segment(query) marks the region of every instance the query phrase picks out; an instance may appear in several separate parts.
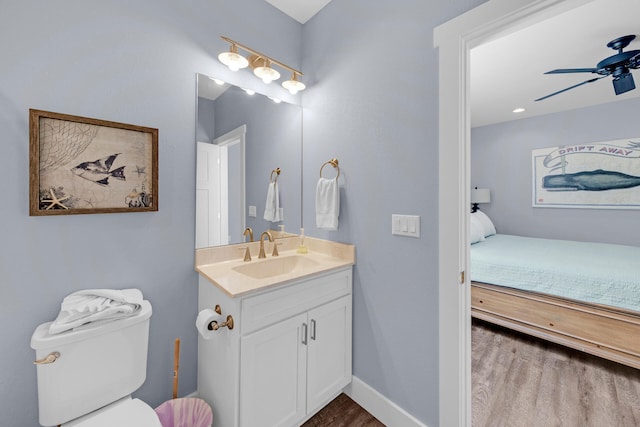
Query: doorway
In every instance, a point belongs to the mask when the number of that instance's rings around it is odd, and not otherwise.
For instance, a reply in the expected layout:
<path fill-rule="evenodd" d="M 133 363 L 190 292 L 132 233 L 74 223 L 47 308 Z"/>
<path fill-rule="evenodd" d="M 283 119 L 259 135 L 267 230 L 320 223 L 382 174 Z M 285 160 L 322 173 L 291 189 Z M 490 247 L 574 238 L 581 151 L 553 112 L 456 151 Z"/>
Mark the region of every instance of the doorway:
<path fill-rule="evenodd" d="M 588 3 L 593 0 L 492 0 L 434 29 L 434 46 L 439 48 L 440 99 L 439 104 L 439 279 L 439 359 L 440 425 L 455 426 L 471 426 L 471 343 L 470 304 L 469 268 L 470 140 L 469 69 L 469 50 L 495 37 L 501 36 L 541 21 L 549 17 Z"/>
<path fill-rule="evenodd" d="M 245 227 L 245 142 L 246 124 L 235 129 L 215 139 L 213 143 L 197 142 L 196 182 L 196 248 L 216 246 L 238 243 L 242 242 L 242 231 Z"/>

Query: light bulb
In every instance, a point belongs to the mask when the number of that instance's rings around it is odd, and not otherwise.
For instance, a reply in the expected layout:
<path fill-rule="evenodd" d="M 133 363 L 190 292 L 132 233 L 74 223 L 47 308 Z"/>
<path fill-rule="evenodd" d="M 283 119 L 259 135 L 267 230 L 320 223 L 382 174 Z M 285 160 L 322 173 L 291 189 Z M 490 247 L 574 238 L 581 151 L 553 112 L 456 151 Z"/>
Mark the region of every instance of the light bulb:
<path fill-rule="evenodd" d="M 305 89 L 306 87 L 303 83 L 297 80 L 297 76 L 294 72 L 291 78 L 292 79 L 282 82 L 282 86 L 286 89 L 293 95 L 297 94 L 300 91 Z"/>
<path fill-rule="evenodd" d="M 265 64 L 265 66 L 258 67 L 254 70 L 254 74 L 258 77 L 262 79 L 265 84 L 270 84 L 273 80 L 277 80 L 280 76 L 279 72 Z"/>
<path fill-rule="evenodd" d="M 244 56 L 237 54 L 237 48 L 235 45 L 231 45 L 229 52 L 224 52 L 219 55 L 218 58 L 223 64 L 233 71 L 237 71 L 248 66 L 248 61 Z"/>

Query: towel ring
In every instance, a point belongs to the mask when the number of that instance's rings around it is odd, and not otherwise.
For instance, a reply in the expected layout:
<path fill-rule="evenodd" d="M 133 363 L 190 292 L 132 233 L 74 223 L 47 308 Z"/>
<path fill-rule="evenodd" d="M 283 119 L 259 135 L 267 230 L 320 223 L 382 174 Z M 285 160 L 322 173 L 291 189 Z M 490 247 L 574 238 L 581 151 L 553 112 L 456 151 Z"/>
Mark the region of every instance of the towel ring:
<path fill-rule="evenodd" d="M 337 176 L 335 177 L 336 179 L 340 176 L 340 172 L 339 163 L 337 158 L 332 158 L 332 159 L 322 164 L 322 165 L 320 169 L 320 177 L 322 177 L 322 171 L 325 166 L 330 164 L 331 165 L 336 169 L 337 169 Z"/>
<path fill-rule="evenodd" d="M 270 179 L 270 182 L 277 182 L 277 179 L 281 172 L 281 169 L 279 168 L 277 168 L 271 171 Z M 276 175 L 275 180 L 273 177 L 274 172 Z"/>

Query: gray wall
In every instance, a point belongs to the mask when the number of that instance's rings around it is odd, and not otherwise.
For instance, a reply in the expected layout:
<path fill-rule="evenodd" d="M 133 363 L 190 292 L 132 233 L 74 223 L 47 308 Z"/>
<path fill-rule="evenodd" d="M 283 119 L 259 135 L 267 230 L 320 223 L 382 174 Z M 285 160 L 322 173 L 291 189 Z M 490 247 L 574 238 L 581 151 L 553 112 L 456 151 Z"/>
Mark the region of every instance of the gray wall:
<path fill-rule="evenodd" d="M 636 117 L 640 104 L 639 98 L 560 113 L 475 128 L 471 131 L 471 186 L 491 188 L 491 203 L 479 207 L 490 216 L 500 233 L 549 238 L 639 245 L 638 234 L 632 231 L 637 229 L 638 210 L 532 208 L 531 150 L 562 145 L 600 142 L 627 138 L 637 140 L 640 136 L 640 126 Z"/>
<path fill-rule="evenodd" d="M 433 28 L 483 1 L 355 0 L 332 2 L 304 26 L 304 47 L 303 68 L 310 87 L 303 93 L 304 117 L 304 223 L 306 234 L 356 244 L 357 263 L 354 273 L 353 374 L 429 426 L 438 425 L 438 118 L 438 63 L 432 37 Z M 335 231 L 318 230 L 315 226 L 315 188 L 321 164 L 335 156 L 340 162 L 341 205 L 339 230 Z M 391 235 L 391 217 L 392 213 L 421 215 L 421 239 Z"/>
<path fill-rule="evenodd" d="M 438 426 L 438 311 L 437 230 L 438 64 L 431 34 L 434 27 L 476 6 L 484 0 L 426 1 L 414 0 L 334 1 L 302 27 L 261 0 L 195 0 L 180 3 L 171 0 L 42 2 L 1 0 L 0 32 L 0 124 L 4 137 L 0 166 L 6 178 L 0 183 L 5 202 L 0 208 L 4 227 L 0 249 L 0 330 L 4 345 L 0 408 L 6 427 L 37 425 L 36 378 L 29 338 L 38 324 L 55 318 L 62 297 L 79 288 L 139 286 L 155 307 L 151 325 L 148 378 L 137 395 L 154 406 L 170 397 L 173 339 L 182 338 L 180 396 L 195 391 L 196 334 L 195 329 L 197 276 L 193 270 L 195 203 L 195 72 L 212 75 L 258 91 L 264 86 L 248 73 L 233 74 L 216 61 L 217 53 L 228 48 L 218 37 L 224 34 L 305 72 L 304 113 L 304 224 L 308 234 L 357 245 L 357 263 L 354 272 L 354 374 L 428 426 Z M 36 218 L 28 216 L 28 107 L 160 128 L 160 211 L 156 213 L 67 216 Z M 342 208 L 338 232 L 315 230 L 314 193 L 320 165 L 335 155 L 341 163 Z M 390 235 L 391 213 L 420 214 L 423 237 L 416 239 Z"/>
<path fill-rule="evenodd" d="M 181 3 L 171 0 L 129 0 L 44 2 L 28 0 L 17 2 L 2 0 L 0 4 L 0 124 L 3 136 L 0 164 L 4 176 L 0 185 L 5 202 L 0 205 L 1 230 L 0 259 L 0 336 L 3 340 L 2 369 L 0 376 L 0 424 L 7 427 L 38 426 L 36 380 L 30 336 L 38 324 L 55 319 L 64 296 L 78 289 L 97 287 L 139 287 L 153 305 L 146 384 L 136 394 L 154 407 L 171 397 L 174 338 L 182 338 L 179 394 L 183 396 L 196 390 L 196 352 L 197 276 L 193 268 L 195 205 L 195 140 L 196 72 L 214 75 L 243 86 L 264 86 L 250 74 L 233 74 L 217 61 L 217 54 L 229 47 L 218 37 L 225 34 L 296 67 L 301 67 L 301 26 L 261 0 L 195 0 Z M 28 217 L 28 108 L 45 110 L 159 128 L 159 212 L 147 213 Z"/>

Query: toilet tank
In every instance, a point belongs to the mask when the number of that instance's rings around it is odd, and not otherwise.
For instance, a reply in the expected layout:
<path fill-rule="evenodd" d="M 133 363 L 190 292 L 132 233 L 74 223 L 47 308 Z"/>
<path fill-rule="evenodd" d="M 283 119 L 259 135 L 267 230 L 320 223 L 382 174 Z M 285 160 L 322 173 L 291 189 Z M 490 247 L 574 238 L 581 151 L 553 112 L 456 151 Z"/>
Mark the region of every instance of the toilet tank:
<path fill-rule="evenodd" d="M 44 426 L 58 425 L 96 410 L 134 392 L 145 382 L 146 374 L 149 324 L 152 308 L 149 302 L 145 300 L 139 312 L 134 316 L 113 321 L 97 322 L 93 325 L 89 324 L 77 329 L 53 335 L 48 334 L 50 322 L 38 326 L 32 335 L 31 346 L 36 352 L 36 359 L 41 359 L 54 352 L 61 354 L 53 363 L 37 365 L 37 375 L 39 410 L 39 423 Z"/>

